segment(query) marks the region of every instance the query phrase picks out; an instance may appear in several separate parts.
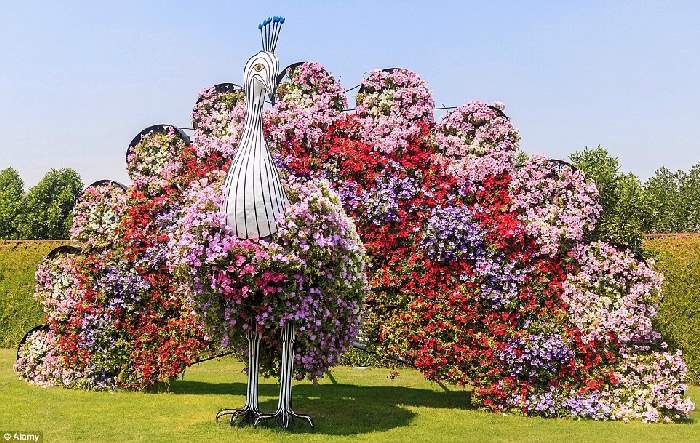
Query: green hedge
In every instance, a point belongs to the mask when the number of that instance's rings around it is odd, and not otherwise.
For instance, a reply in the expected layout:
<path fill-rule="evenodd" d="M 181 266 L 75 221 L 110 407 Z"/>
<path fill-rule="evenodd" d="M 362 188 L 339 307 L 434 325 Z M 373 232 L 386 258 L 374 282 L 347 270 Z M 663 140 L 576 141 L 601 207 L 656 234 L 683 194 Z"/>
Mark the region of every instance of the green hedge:
<path fill-rule="evenodd" d="M 48 252 L 56 247 L 67 244 L 67 241 L 0 241 L 0 347 L 14 348 L 27 330 L 42 322 L 42 312 L 38 304 L 34 302 L 33 295 L 35 280 L 34 276 L 37 266 Z"/>
<path fill-rule="evenodd" d="M 682 350 L 689 369 L 689 378 L 696 383 L 700 382 L 700 234 L 668 234 L 651 236 L 644 241 L 644 248 L 654 254 L 656 259 L 656 269 L 664 274 L 663 300 L 660 307 L 656 323 L 660 331 L 671 345 Z"/>

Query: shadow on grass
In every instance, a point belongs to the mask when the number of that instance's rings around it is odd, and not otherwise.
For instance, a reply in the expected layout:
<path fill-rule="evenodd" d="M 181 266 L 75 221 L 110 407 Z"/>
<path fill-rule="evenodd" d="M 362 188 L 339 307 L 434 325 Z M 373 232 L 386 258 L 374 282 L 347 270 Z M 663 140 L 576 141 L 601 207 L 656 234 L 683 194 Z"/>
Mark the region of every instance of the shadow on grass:
<path fill-rule="evenodd" d="M 386 386 L 363 386 L 344 384 L 324 384 L 320 385 L 303 384 L 294 386 L 293 393 L 295 411 L 313 416 L 316 428 L 313 432 L 302 422 L 290 430 L 296 433 L 312 432 L 318 434 L 341 435 L 350 435 L 387 430 L 408 425 L 416 414 L 405 407 L 417 407 L 463 409 L 470 409 L 468 394 L 462 391 L 439 392 L 426 389 Z M 176 394 L 208 394 L 245 396 L 246 385 L 242 383 L 223 383 L 215 384 L 185 380 L 175 382 L 172 387 L 172 392 Z M 259 391 L 261 396 L 271 396 L 276 398 L 262 402 L 259 407 L 264 411 L 275 411 L 277 403 L 278 384 L 260 384 Z M 239 408 L 242 405 L 225 405 Z"/>

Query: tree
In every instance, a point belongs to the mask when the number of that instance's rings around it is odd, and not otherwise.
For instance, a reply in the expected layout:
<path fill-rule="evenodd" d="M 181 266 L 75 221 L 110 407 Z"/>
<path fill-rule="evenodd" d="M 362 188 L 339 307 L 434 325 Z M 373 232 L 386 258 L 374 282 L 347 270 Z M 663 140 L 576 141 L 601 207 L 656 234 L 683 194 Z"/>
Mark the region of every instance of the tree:
<path fill-rule="evenodd" d="M 617 182 L 617 204 L 610 218 L 605 219 L 605 213 L 603 217 L 607 224 L 601 234 L 605 236 L 600 238 L 614 244 L 628 246 L 636 251 L 640 251 L 644 232 L 644 226 L 651 217 L 650 205 L 641 182 L 634 173 L 619 174 Z"/>
<path fill-rule="evenodd" d="M 6 168 L 0 172 L 0 239 L 16 239 L 17 235 L 16 224 L 18 211 L 23 194 L 23 181 L 15 169 L 11 168 Z"/>
<path fill-rule="evenodd" d="M 592 240 L 602 240 L 616 245 L 629 247 L 640 252 L 643 235 L 643 226 L 648 223 L 650 216 L 650 205 L 639 180 L 633 173 L 625 174 L 621 172 L 618 159 L 610 155 L 605 148 L 599 146 L 595 148 L 586 148 L 582 151 L 574 153 L 570 156 L 572 163 L 584 173 L 588 180 L 592 180 L 597 186 L 603 211 L 595 230 L 592 234 Z"/>
<path fill-rule="evenodd" d="M 60 170 L 51 169 L 38 184 L 31 188 L 21 201 L 20 213 L 18 217 L 17 230 L 19 238 L 28 239 L 67 239 L 69 235 L 69 230 L 72 219 L 72 209 L 77 198 L 81 192 L 83 185 L 79 175 L 72 169 L 65 168 Z"/>
<path fill-rule="evenodd" d="M 685 173 L 682 171 L 673 172 L 663 166 L 655 171 L 655 174 L 647 180 L 644 186 L 644 190 L 647 196 L 650 206 L 650 216 L 643 228 L 645 232 L 661 233 L 680 232 L 686 230 L 686 225 L 683 213 L 684 201 L 680 189 L 680 185 L 684 180 Z"/>
<path fill-rule="evenodd" d="M 700 231 L 700 163 L 693 166 L 690 171 L 681 177 L 679 185 L 679 191 L 682 201 L 682 205 L 679 216 L 684 220 L 684 231 L 692 232 L 696 232 Z"/>

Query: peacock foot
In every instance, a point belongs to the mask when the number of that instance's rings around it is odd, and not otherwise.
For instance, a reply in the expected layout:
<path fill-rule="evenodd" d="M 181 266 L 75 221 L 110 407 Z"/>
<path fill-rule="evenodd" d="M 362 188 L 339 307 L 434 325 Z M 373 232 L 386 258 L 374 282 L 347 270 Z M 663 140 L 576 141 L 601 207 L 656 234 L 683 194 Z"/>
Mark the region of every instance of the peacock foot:
<path fill-rule="evenodd" d="M 258 417 L 262 415 L 262 414 L 259 410 L 246 407 L 245 408 L 237 409 L 224 408 L 219 410 L 216 415 L 216 422 L 218 423 L 220 418 L 226 416 L 230 416 L 229 422 L 231 426 L 236 425 L 242 426 L 247 425 L 257 425 Z"/>
<path fill-rule="evenodd" d="M 313 430 L 314 426 L 311 416 L 299 414 L 290 409 L 279 408 L 274 414 L 259 414 L 255 419 L 253 425 L 255 428 L 262 422 L 269 420 L 277 420 L 278 424 L 284 429 L 288 429 L 291 423 L 296 419 L 300 419 L 308 423 L 308 424 Z"/>

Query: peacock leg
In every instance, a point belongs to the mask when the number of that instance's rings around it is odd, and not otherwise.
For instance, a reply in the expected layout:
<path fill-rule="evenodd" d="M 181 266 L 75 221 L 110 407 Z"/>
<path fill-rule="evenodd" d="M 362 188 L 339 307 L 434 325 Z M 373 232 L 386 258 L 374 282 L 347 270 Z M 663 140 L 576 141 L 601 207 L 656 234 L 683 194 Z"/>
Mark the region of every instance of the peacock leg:
<path fill-rule="evenodd" d="M 244 408 L 240 409 L 236 409 L 226 408 L 219 410 L 216 416 L 217 423 L 222 416 L 230 415 L 230 425 L 239 424 L 254 424 L 257 418 L 260 414 L 258 403 L 258 388 L 259 352 L 261 335 L 256 331 L 254 322 L 246 335 L 248 342 L 248 377 L 246 393 L 246 400 Z"/>
<path fill-rule="evenodd" d="M 294 418 L 306 420 L 312 429 L 314 425 L 311 417 L 307 415 L 298 414 L 292 410 L 292 389 L 293 367 L 294 355 L 293 348 L 295 337 L 295 332 L 292 323 L 288 321 L 285 325 L 282 332 L 282 358 L 280 382 L 280 391 L 277 410 L 274 414 L 259 414 L 253 423 L 256 427 L 261 421 L 271 419 L 276 419 L 282 428 L 287 429 Z"/>

